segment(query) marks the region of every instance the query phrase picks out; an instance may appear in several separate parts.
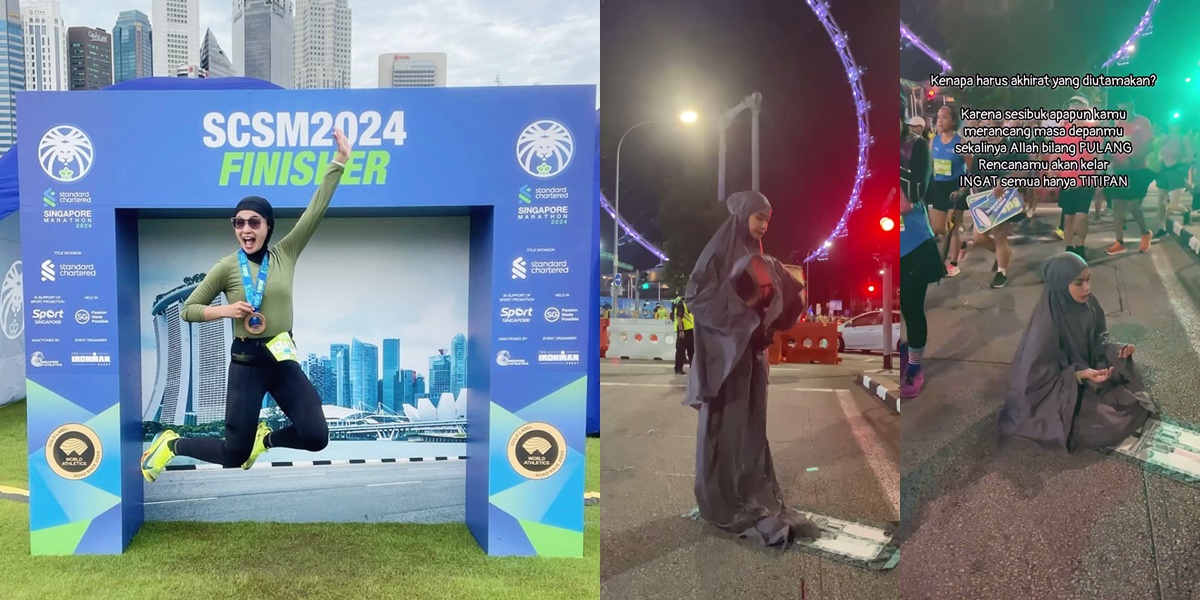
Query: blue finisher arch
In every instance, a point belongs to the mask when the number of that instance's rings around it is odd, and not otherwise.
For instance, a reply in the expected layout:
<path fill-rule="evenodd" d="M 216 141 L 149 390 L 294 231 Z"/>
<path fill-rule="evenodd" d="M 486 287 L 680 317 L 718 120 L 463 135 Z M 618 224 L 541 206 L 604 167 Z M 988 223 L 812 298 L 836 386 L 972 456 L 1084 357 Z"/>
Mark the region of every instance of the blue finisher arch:
<path fill-rule="evenodd" d="M 268 196 L 280 213 L 305 207 L 334 151 L 332 128 L 345 130 L 355 147 L 329 215 L 470 215 L 471 221 L 468 327 L 466 521 L 479 543 L 489 555 L 582 556 L 586 404 L 598 355 L 599 255 L 594 85 L 400 90 L 216 90 L 197 83 L 190 91 L 20 92 L 19 180 L 23 262 L 31 266 L 25 279 L 26 325 L 31 552 L 35 554 L 120 554 L 143 522 L 140 344 L 137 232 L 139 218 L 151 214 L 226 215 L 244 195 Z M 535 311 L 530 323 L 506 323 L 499 310 L 514 303 Z M 91 227 L 83 228 L 49 214 L 61 210 L 89 211 Z M 105 316 L 104 322 L 71 318 L 78 313 Z"/>

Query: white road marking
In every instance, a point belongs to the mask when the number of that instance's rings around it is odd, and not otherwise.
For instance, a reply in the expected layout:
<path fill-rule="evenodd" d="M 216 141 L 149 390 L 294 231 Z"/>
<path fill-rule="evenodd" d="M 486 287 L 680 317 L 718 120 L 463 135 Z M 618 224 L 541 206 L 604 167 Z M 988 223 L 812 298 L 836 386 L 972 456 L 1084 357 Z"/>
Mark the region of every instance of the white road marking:
<path fill-rule="evenodd" d="M 324 476 L 328 475 L 324 471 L 319 473 L 292 474 L 290 475 L 281 475 L 267 476 L 270 478 L 290 478 L 303 477 Z"/>
<path fill-rule="evenodd" d="M 840 405 L 850 427 L 855 440 L 884 492 L 887 496 L 895 518 L 899 518 L 900 500 L 900 478 L 897 466 L 887 461 L 885 449 L 879 441 L 877 435 L 858 410 L 848 390 L 837 390 Z"/>
<path fill-rule="evenodd" d="M 219 498 L 213 497 L 207 497 L 204 498 L 172 500 L 160 501 L 144 502 L 145 505 L 165 504 L 172 503 L 191 502 L 202 501 L 215 500 Z"/>
<path fill-rule="evenodd" d="M 369 484 L 365 487 L 377 487 L 399 485 L 422 483 L 418 481 L 403 481 L 401 482 L 381 483 L 373 484 Z"/>
<path fill-rule="evenodd" d="M 1183 298 L 1191 298 L 1182 286 L 1174 270 L 1168 265 L 1168 260 L 1162 252 L 1152 252 L 1150 254 L 1156 271 L 1167 292 L 1167 297 L 1174 313 L 1185 331 L 1195 355 L 1200 359 L 1200 325 L 1195 318 L 1195 309 L 1189 304 L 1184 303 Z"/>

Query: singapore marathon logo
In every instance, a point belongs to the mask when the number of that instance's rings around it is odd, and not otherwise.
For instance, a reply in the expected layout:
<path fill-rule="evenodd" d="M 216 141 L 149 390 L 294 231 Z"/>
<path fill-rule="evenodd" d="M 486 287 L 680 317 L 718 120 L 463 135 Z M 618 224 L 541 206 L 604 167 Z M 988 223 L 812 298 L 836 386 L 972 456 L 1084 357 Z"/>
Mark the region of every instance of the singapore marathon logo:
<path fill-rule="evenodd" d="M 44 134 L 38 145 L 37 153 L 38 163 L 46 174 L 59 182 L 68 183 L 80 180 L 91 170 L 94 159 L 94 149 L 91 139 L 81 130 L 71 125 L 59 125 L 52 128 Z"/>
<path fill-rule="evenodd" d="M 517 159 L 524 171 L 531 176 L 543 179 L 553 177 L 563 172 L 571 162 L 574 149 L 573 137 L 567 128 L 559 122 L 551 120 L 539 120 L 526 127 L 519 137 L 516 146 Z"/>

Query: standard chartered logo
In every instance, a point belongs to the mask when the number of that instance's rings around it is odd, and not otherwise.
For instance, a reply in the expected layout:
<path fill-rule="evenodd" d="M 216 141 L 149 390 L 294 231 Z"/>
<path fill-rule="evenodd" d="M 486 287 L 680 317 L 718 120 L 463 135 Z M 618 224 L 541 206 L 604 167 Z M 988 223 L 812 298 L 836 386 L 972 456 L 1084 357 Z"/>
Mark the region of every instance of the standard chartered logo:
<path fill-rule="evenodd" d="M 529 275 L 556 275 L 567 274 L 571 271 L 567 260 L 543 260 L 527 261 L 522 257 L 518 257 L 512 263 L 512 279 L 527 279 Z"/>
<path fill-rule="evenodd" d="M 93 263 L 65 263 L 56 266 L 52 260 L 48 259 L 41 263 L 41 281 L 55 282 L 57 278 L 66 277 L 93 277 L 97 274 Z"/>
<path fill-rule="evenodd" d="M 553 177 L 564 171 L 570 163 L 573 155 L 574 145 L 573 138 L 565 126 L 554 120 L 540 120 L 527 126 L 518 139 L 516 147 L 517 158 L 523 170 L 532 177 L 545 178 Z"/>
<path fill-rule="evenodd" d="M 94 150 L 91 140 L 81 129 L 68 125 L 61 125 L 52 128 L 44 134 L 38 145 L 37 153 L 38 163 L 46 174 L 55 180 L 66 183 L 80 180 L 90 171 L 94 160 Z"/>

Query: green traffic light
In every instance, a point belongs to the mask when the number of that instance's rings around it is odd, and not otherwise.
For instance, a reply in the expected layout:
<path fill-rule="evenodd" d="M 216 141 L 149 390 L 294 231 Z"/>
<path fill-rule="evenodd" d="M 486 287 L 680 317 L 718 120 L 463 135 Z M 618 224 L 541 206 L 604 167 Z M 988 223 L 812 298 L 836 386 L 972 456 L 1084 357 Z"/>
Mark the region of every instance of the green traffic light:
<path fill-rule="evenodd" d="M 1178 119 L 1180 118 L 1180 114 L 1179 112 L 1175 112 L 1174 114 L 1173 112 L 1173 119 Z"/>
<path fill-rule="evenodd" d="M 1193 78 L 1189 77 L 1185 79 L 1186 84 L 1187 83 L 1191 83 L 1192 79 Z"/>
<path fill-rule="evenodd" d="M 642 285 L 642 289 L 649 289 L 650 285 L 649 283 L 643 283 Z"/>

